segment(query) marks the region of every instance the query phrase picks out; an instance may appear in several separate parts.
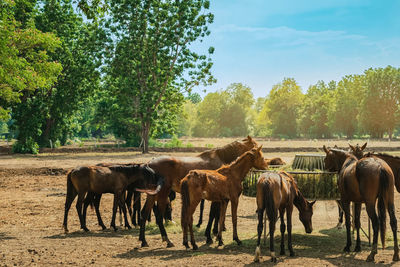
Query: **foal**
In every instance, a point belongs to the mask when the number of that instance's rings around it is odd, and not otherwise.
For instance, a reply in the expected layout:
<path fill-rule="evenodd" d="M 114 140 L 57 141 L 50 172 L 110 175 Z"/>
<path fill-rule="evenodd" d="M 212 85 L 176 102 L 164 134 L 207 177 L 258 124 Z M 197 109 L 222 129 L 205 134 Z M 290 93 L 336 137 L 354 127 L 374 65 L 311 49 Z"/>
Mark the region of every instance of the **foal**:
<path fill-rule="evenodd" d="M 372 222 L 373 230 L 373 242 L 371 251 L 366 261 L 374 261 L 374 258 L 377 253 L 377 241 L 380 227 L 381 235 L 382 247 L 385 247 L 386 208 L 390 217 L 390 224 L 393 232 L 394 244 L 394 250 L 393 261 L 399 261 L 399 251 L 397 237 L 397 221 L 395 216 L 394 199 L 394 177 L 391 169 L 386 162 L 376 157 L 366 157 L 359 160 L 353 155 L 347 152 L 335 149 L 328 149 L 324 145 L 323 148 L 326 153 L 325 166 L 330 171 L 337 171 L 339 174 L 338 185 L 345 216 L 347 236 L 347 242 L 344 251 L 349 253 L 351 244 L 350 219 L 350 201 L 354 202 L 355 206 L 355 225 L 357 233 L 355 252 L 361 251 L 361 246 L 359 230 L 360 228 L 360 221 L 361 203 L 365 203 L 368 215 Z M 375 205 L 378 198 L 378 216 L 376 215 Z"/>
<path fill-rule="evenodd" d="M 316 201 L 309 202 L 304 198 L 292 176 L 285 172 L 281 171 L 277 173 L 265 173 L 260 176 L 257 183 L 257 192 L 256 196 L 258 219 L 258 236 L 254 262 L 258 262 L 260 254 L 260 241 L 263 228 L 263 222 L 264 212 L 265 210 L 269 220 L 270 242 L 271 261 L 276 263 L 276 259 L 274 247 L 274 237 L 275 225 L 278 218 L 278 210 L 280 215 L 281 225 L 281 249 L 280 254 L 285 255 L 284 238 L 285 228 L 284 215 L 286 210 L 287 218 L 288 246 L 290 252 L 290 256 L 294 256 L 294 253 L 292 245 L 292 237 L 291 233 L 292 227 L 292 218 L 293 204 L 299 211 L 299 217 L 304 226 L 307 234 L 312 232 L 312 223 L 311 219 L 313 214 L 313 206 Z"/>
<path fill-rule="evenodd" d="M 266 165 L 261 151 L 262 146 L 255 148 L 243 154 L 235 161 L 228 166 L 224 166 L 216 170 L 194 170 L 189 172 L 181 182 L 182 208 L 181 222 L 183 231 L 183 245 L 189 249 L 187 233 L 189 227 L 191 238 L 191 243 L 194 250 L 198 248 L 194 239 L 193 228 L 193 214 L 201 199 L 205 199 L 221 203 L 219 222 L 219 226 L 217 238 L 219 242 L 219 246 L 223 244 L 222 237 L 222 233 L 227 205 L 228 202 L 231 201 L 233 232 L 233 238 L 240 246 L 241 242 L 237 234 L 237 210 L 239 198 L 242 191 L 242 182 L 249 170 L 253 167 L 260 169 L 265 169 Z"/>
<path fill-rule="evenodd" d="M 79 167 L 69 172 L 67 176 L 67 193 L 65 205 L 64 223 L 63 224 L 65 232 L 68 232 L 67 224 L 68 216 L 68 212 L 74 199 L 78 195 L 76 207 L 82 230 L 89 231 L 86 225 L 85 211 L 82 214 L 82 205 L 86 194 L 99 195 L 103 193 L 114 193 L 113 213 L 111 225 L 116 231 L 115 220 L 117 205 L 121 208 L 127 222 L 126 211 L 124 200 L 124 194 L 127 186 L 132 183 L 136 183 L 138 188 L 147 188 L 139 190 L 151 194 L 155 194 L 160 191 L 164 181 L 163 177 L 156 175 L 149 167 L 138 165 L 132 165 L 126 166 L 114 165 L 116 166 L 103 167 L 99 166 Z M 157 188 L 153 190 L 146 189 L 157 184 Z"/>

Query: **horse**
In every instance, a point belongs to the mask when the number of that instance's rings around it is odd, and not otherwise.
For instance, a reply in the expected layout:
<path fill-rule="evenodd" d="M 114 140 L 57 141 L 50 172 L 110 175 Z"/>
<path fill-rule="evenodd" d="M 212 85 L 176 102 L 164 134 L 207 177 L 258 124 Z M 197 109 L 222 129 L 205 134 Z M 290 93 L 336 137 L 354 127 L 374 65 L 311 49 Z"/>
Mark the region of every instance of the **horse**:
<path fill-rule="evenodd" d="M 385 161 L 390 167 L 391 168 L 394 175 L 395 181 L 395 185 L 397 192 L 399 192 L 400 194 L 400 157 L 396 156 L 389 155 L 384 153 L 370 153 L 370 152 L 366 154 L 365 157 L 376 157 L 381 159 Z"/>
<path fill-rule="evenodd" d="M 202 153 L 194 157 L 182 157 L 162 156 L 151 160 L 148 164 L 150 167 L 165 178 L 165 184 L 159 193 L 155 196 L 147 196 L 146 201 L 141 213 L 140 232 L 139 238 L 142 247 L 147 247 L 148 244 L 145 238 L 145 225 L 146 221 L 142 218 L 147 218 L 149 213 L 157 200 L 157 206 L 156 221 L 159 228 L 162 240 L 167 242 L 167 247 L 174 247 L 173 243 L 169 240 L 162 221 L 162 215 L 164 214 L 168 201 L 168 196 L 171 189 L 176 192 L 180 192 L 180 181 L 188 174 L 190 170 L 199 169 L 216 170 L 224 164 L 228 164 L 235 160 L 239 156 L 257 146 L 257 143 L 249 136 L 241 141 L 236 141 L 223 147 L 205 151 Z"/>
<path fill-rule="evenodd" d="M 338 172 L 339 176 L 338 181 L 338 185 L 345 216 L 347 238 L 347 242 L 344 251 L 349 252 L 351 247 L 350 216 L 350 202 L 354 202 L 355 208 L 355 225 L 357 236 L 355 252 L 361 251 L 361 246 L 359 230 L 360 228 L 360 221 L 361 203 L 365 203 L 368 215 L 372 222 L 373 232 L 373 242 L 371 251 L 366 260 L 369 262 L 374 260 L 377 250 L 377 242 L 379 231 L 381 232 L 381 237 L 382 247 L 385 248 L 386 208 L 390 217 L 390 224 L 393 232 L 394 244 L 394 250 L 393 261 L 399 261 L 399 251 L 397 237 L 397 220 L 395 216 L 394 199 L 394 176 L 392 171 L 388 164 L 380 158 L 374 157 L 365 157 L 359 160 L 351 153 L 335 149 L 329 149 L 323 146 L 326 155 L 325 160 L 325 166 L 327 170 L 334 172 Z M 378 217 L 376 213 L 375 205 L 378 198 Z"/>
<path fill-rule="evenodd" d="M 237 233 L 237 209 L 240 195 L 243 189 L 242 182 L 251 168 L 264 169 L 267 167 L 261 151 L 262 145 L 242 154 L 239 158 L 229 165 L 224 166 L 216 170 L 192 170 L 182 179 L 180 188 L 182 199 L 182 206 L 181 223 L 183 231 L 183 245 L 189 249 L 187 232 L 189 228 L 191 239 L 191 244 L 194 251 L 198 248 L 195 242 L 193 231 L 193 214 L 201 199 L 206 199 L 215 202 L 220 202 L 221 207 L 220 209 L 219 226 L 217 238 L 219 246 L 223 245 L 222 236 L 222 230 L 228 201 L 231 202 L 232 219 L 233 229 L 233 238 L 239 246 L 241 243 Z"/>
<path fill-rule="evenodd" d="M 354 146 L 353 147 L 350 143 L 348 152 L 352 153 L 357 159 L 361 159 L 364 155 L 364 149 L 365 149 L 367 145 L 367 141 L 365 144 L 360 147 L 358 143 Z M 343 216 L 344 214 L 340 200 L 336 200 L 338 207 L 339 218 L 338 219 L 338 223 L 336 227 L 339 229 L 343 228 L 342 227 L 343 221 Z M 335 148 L 337 148 L 338 150 L 338 148 L 335 144 Z"/>
<path fill-rule="evenodd" d="M 158 193 L 161 189 L 164 183 L 164 178 L 156 173 L 147 166 L 137 164 L 128 166 L 118 165 L 106 167 L 97 166 L 79 167 L 72 170 L 67 174 L 67 189 L 63 227 L 66 233 L 68 232 L 67 222 L 68 218 L 68 212 L 74 199 L 78 195 L 76 207 L 81 226 L 84 231 L 90 231 L 86 226 L 86 209 L 82 209 L 83 200 L 86 194 L 91 194 L 114 193 L 113 213 L 111 225 L 116 231 L 115 220 L 117 205 L 122 209 L 125 217 L 125 221 L 127 221 L 126 214 L 126 209 L 124 203 L 124 194 L 126 187 L 130 184 L 135 183 L 138 191 L 153 195 Z M 148 189 L 155 186 L 157 189 Z M 85 206 L 89 203 L 85 201 Z M 96 210 L 98 211 L 98 206 Z"/>
<path fill-rule="evenodd" d="M 299 217 L 304 226 L 306 233 L 312 233 L 312 224 L 313 206 L 316 201 L 308 202 L 304 197 L 298 188 L 294 179 L 289 173 L 282 171 L 275 173 L 263 173 L 259 178 L 257 182 L 257 190 L 256 197 L 257 205 L 258 223 L 257 230 L 258 236 L 254 262 L 259 262 L 259 258 L 261 253 L 260 248 L 260 243 L 263 227 L 264 210 L 266 213 L 269 221 L 270 243 L 271 262 L 276 262 L 276 259 L 274 247 L 274 237 L 275 225 L 278 218 L 278 210 L 281 222 L 281 248 L 280 255 L 285 255 L 284 237 L 285 229 L 284 216 L 286 211 L 287 220 L 288 246 L 291 256 L 295 256 L 292 245 L 292 218 L 293 204 L 299 211 Z"/>
<path fill-rule="evenodd" d="M 205 231 L 205 235 L 207 239 L 207 243 L 212 243 L 211 232 L 212 223 L 215 221 L 212 233 L 216 236 L 218 232 L 218 225 L 217 223 L 219 219 L 220 207 L 220 203 L 218 202 L 213 202 L 210 207 L 210 211 L 209 220 Z M 280 158 L 278 157 L 274 158 L 268 159 L 265 159 L 267 165 L 274 166 L 279 166 L 287 164 Z M 200 218 L 198 223 L 195 227 L 200 227 L 201 224 L 202 212 L 204 208 L 204 200 L 202 200 L 200 204 Z M 225 225 L 223 228 L 224 232 L 225 230 Z"/>

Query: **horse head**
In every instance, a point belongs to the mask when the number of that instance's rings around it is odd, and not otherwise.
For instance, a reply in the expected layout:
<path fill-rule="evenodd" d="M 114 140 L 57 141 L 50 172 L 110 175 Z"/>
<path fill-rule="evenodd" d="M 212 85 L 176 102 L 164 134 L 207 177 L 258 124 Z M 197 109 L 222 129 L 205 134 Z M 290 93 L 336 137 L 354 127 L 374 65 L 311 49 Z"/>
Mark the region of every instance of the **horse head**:
<path fill-rule="evenodd" d="M 311 233 L 313 229 L 312 224 L 313 206 L 315 204 L 316 200 L 310 202 L 306 200 L 304 203 L 303 207 L 300 209 L 299 216 L 300 221 L 301 221 L 304 226 L 306 233 Z"/>
<path fill-rule="evenodd" d="M 142 165 L 144 166 L 140 166 L 141 170 L 141 182 L 142 183 L 138 184 L 139 188 L 135 188 L 136 191 L 145 193 L 149 195 L 156 195 L 162 188 L 165 182 L 165 180 L 163 176 L 157 173 L 151 168 L 147 165 Z"/>
<path fill-rule="evenodd" d="M 251 152 L 253 153 L 254 157 L 254 161 L 253 166 L 257 169 L 265 170 L 266 169 L 268 165 L 263 156 L 262 151 L 262 144 L 261 146 L 257 148 L 257 147 L 252 149 Z"/>
<path fill-rule="evenodd" d="M 367 145 L 367 142 L 362 146 L 360 148 L 359 144 L 356 144 L 356 146 L 352 146 L 349 142 L 349 146 L 351 150 L 350 152 L 352 152 L 354 156 L 358 159 L 360 159 L 364 156 L 363 152 Z"/>

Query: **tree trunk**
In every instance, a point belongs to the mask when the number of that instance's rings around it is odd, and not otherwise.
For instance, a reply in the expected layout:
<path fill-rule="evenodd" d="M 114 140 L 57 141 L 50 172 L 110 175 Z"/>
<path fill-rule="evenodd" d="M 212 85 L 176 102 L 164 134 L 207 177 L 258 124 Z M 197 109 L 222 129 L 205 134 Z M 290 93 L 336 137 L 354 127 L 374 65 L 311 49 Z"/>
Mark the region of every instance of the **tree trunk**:
<path fill-rule="evenodd" d="M 144 154 L 149 152 L 148 149 L 149 136 L 150 126 L 150 122 L 143 122 L 142 125 L 142 136 L 141 134 L 142 142 L 142 153 Z"/>
<path fill-rule="evenodd" d="M 49 147 L 50 145 L 49 141 L 50 137 L 50 133 L 55 121 L 51 118 L 47 118 L 46 121 L 46 127 L 43 132 L 40 139 L 41 139 L 41 146 L 44 147 Z M 53 142 L 56 140 L 52 140 Z"/>

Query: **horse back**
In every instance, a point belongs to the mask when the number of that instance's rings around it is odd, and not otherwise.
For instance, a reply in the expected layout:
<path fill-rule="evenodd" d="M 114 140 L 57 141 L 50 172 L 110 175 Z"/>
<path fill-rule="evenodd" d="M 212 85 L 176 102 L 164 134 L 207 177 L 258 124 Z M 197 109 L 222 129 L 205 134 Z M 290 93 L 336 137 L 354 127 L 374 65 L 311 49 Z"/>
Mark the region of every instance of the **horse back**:
<path fill-rule="evenodd" d="M 257 203 L 259 208 L 263 207 L 262 206 L 262 200 L 264 197 L 264 202 L 272 202 L 270 203 L 264 203 L 264 206 L 268 204 L 273 204 L 275 209 L 284 208 L 293 203 L 294 196 L 291 184 L 285 178 L 281 176 L 283 174 L 277 173 L 265 173 L 260 176 L 257 185 Z"/>

